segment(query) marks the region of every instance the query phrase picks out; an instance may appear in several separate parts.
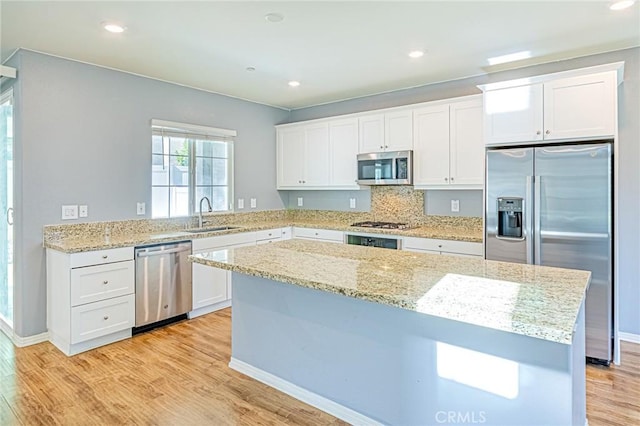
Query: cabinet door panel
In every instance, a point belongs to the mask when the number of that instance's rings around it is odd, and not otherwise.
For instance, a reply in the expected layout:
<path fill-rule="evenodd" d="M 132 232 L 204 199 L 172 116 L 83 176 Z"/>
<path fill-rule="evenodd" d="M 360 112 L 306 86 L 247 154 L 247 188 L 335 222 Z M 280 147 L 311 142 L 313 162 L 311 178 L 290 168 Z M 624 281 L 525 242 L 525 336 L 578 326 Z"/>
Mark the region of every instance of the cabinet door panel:
<path fill-rule="evenodd" d="M 359 152 L 362 153 L 379 152 L 384 150 L 384 114 L 378 114 L 376 115 L 365 116 L 359 118 Z"/>
<path fill-rule="evenodd" d="M 460 186 L 476 185 L 480 188 L 483 184 L 484 170 L 484 160 L 485 146 L 483 142 L 482 122 L 483 118 L 482 102 L 480 98 L 476 100 L 456 103 L 452 103 L 450 107 L 450 184 Z"/>
<path fill-rule="evenodd" d="M 615 132 L 615 72 L 608 72 L 591 75 L 562 79 L 545 83 L 544 90 L 544 113 L 545 139 L 552 140 L 557 139 L 613 136 Z"/>
<path fill-rule="evenodd" d="M 192 267 L 193 293 L 193 310 L 224 301 L 228 299 L 227 290 L 227 285 L 229 273 L 225 270 L 196 263 L 193 263 Z"/>
<path fill-rule="evenodd" d="M 329 182 L 329 143 L 328 124 L 325 123 L 321 125 L 305 128 L 305 150 L 304 159 L 305 171 L 303 187 L 310 186 L 327 186 Z"/>
<path fill-rule="evenodd" d="M 449 169 L 449 138 L 450 134 L 449 117 L 449 104 L 415 109 L 413 120 L 414 128 L 414 185 L 448 185 Z"/>
<path fill-rule="evenodd" d="M 341 187 L 348 187 L 359 188 L 356 183 L 357 177 L 358 132 L 358 119 L 352 119 L 329 122 L 330 160 L 331 169 L 330 176 L 330 186 Z"/>
<path fill-rule="evenodd" d="M 543 126 L 543 116 L 542 112 L 543 90 L 542 84 L 535 84 L 488 91 L 484 93 L 484 132 L 486 144 L 502 144 L 542 140 Z"/>
<path fill-rule="evenodd" d="M 385 123 L 384 127 L 385 131 L 385 151 L 405 150 L 409 150 L 413 149 L 412 117 L 412 111 L 399 111 L 397 112 L 385 114 Z"/>
<path fill-rule="evenodd" d="M 304 170 L 305 146 L 305 136 L 302 128 L 287 128 L 278 130 L 278 142 L 277 187 L 298 187 L 302 186 Z"/>

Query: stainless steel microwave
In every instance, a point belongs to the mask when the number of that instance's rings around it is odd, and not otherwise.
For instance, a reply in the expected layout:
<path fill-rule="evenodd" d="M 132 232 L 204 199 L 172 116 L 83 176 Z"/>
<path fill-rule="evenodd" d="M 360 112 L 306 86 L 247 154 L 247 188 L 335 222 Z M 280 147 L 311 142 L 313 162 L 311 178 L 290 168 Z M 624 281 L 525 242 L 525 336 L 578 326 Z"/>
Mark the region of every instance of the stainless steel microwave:
<path fill-rule="evenodd" d="M 363 154 L 359 154 L 357 157 L 358 178 L 357 182 L 361 185 L 412 185 L 412 151 L 394 151 L 392 152 L 379 152 Z"/>

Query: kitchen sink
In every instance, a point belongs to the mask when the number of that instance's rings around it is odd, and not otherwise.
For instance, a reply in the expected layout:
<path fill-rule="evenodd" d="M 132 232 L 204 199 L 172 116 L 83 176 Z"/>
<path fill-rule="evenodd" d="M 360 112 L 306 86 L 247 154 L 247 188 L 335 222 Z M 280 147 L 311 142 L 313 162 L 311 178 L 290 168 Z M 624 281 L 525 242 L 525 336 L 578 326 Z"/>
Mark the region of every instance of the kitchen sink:
<path fill-rule="evenodd" d="M 185 230 L 184 232 L 191 233 L 199 233 L 212 232 L 230 230 L 234 229 L 238 229 L 238 227 L 226 226 L 219 226 L 217 227 L 213 227 L 201 228 Z"/>

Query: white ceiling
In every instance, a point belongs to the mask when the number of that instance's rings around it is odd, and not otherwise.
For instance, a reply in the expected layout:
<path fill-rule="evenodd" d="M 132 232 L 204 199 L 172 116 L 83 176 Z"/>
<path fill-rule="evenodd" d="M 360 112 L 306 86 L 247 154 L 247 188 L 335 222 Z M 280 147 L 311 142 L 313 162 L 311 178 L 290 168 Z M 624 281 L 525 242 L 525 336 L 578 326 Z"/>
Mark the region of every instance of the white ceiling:
<path fill-rule="evenodd" d="M 76 1 L 2 1 L 0 5 L 1 21 L 1 58 L 3 62 L 19 47 L 44 52 L 271 105 L 292 109 L 528 65 L 640 45 L 640 4 L 619 12 L 609 10 L 610 1 L 446 1 L 380 2 L 358 1 L 327 2 L 301 1 L 280 2 L 148 1 L 110 2 Z M 530 49 L 533 58 L 505 65 L 489 67 L 486 58 Z M 102 29 L 101 22 L 112 20 L 124 23 L 128 30 L 122 34 L 110 34 Z M 280 23 L 268 23 L 263 16 L 273 12 L 285 15 Z M 421 48 L 427 52 L 421 59 L 409 59 L 407 52 Z M 302 84 L 294 89 L 287 85 L 288 80 L 299 80 Z M 246 67 L 256 67 L 252 73 Z"/>

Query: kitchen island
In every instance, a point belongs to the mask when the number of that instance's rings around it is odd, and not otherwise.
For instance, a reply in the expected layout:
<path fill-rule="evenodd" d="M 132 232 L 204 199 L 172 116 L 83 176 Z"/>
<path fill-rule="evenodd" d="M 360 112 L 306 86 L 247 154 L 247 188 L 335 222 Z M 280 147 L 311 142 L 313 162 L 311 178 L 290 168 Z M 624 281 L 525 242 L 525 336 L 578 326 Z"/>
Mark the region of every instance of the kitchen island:
<path fill-rule="evenodd" d="M 396 424 L 409 425 L 478 423 L 489 424 L 532 425 L 585 424 L 584 297 L 590 278 L 589 272 L 337 244 L 292 240 L 261 246 L 228 249 L 192 256 L 192 261 L 233 271 L 232 359 L 229 366 L 354 424 Z"/>

